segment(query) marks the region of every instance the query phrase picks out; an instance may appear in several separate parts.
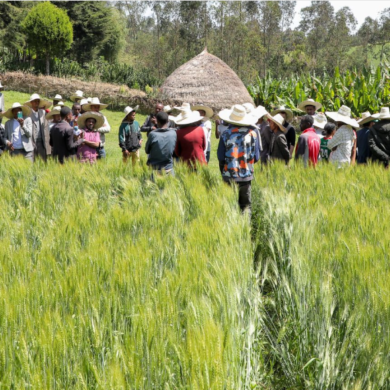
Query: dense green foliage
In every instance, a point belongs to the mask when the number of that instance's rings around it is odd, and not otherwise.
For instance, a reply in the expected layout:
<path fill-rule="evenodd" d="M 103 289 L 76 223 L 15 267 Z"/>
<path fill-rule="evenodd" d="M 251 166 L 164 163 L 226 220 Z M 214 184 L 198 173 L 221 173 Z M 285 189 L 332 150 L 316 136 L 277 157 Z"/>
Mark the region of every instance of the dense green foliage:
<path fill-rule="evenodd" d="M 390 374 L 388 368 L 390 345 L 389 263 L 390 244 L 387 232 L 390 227 L 388 215 L 389 199 L 389 172 L 378 166 L 360 167 L 341 169 L 325 164 L 314 170 L 296 166 L 288 170 L 283 166 L 274 166 L 269 170 L 258 173 L 256 177 L 256 207 L 253 232 L 256 243 L 255 259 L 261 273 L 260 284 L 264 295 L 263 306 L 264 312 L 262 334 L 266 337 L 268 345 L 263 351 L 267 355 L 269 380 L 273 389 L 388 389 L 390 385 Z"/>
<path fill-rule="evenodd" d="M 150 171 L 145 166 L 136 171 L 114 159 L 94 167 L 68 164 L 64 167 L 54 164 L 31 164 L 22 160 L 12 160 L 3 156 L 0 160 L 0 178 L 2 185 L 0 235 L 0 383 L 1 388 L 78 389 L 238 389 L 247 385 L 256 372 L 256 356 L 251 354 L 251 335 L 249 327 L 255 314 L 253 267 L 248 220 L 240 217 L 234 193 L 206 170 L 196 175 L 178 169 L 176 178 L 150 182 Z"/>
<path fill-rule="evenodd" d="M 390 104 L 390 77 L 388 63 L 384 66 L 379 66 L 375 69 L 366 69 L 350 71 L 348 70 L 341 74 L 337 67 L 333 75 L 331 75 L 325 72 L 321 77 L 314 74 L 309 74 L 291 77 L 287 79 L 277 79 L 269 75 L 265 79 L 258 78 L 257 83 L 248 87 L 250 93 L 257 104 L 263 105 L 270 109 L 279 105 L 284 104 L 293 109 L 296 109 L 297 105 L 308 98 L 312 98 L 319 102 L 323 105 L 322 111 L 337 111 L 343 104 L 351 108 L 353 115 L 360 117 L 361 113 L 366 111 L 377 112 L 384 106 Z"/>
<path fill-rule="evenodd" d="M 53 56 L 60 56 L 70 48 L 73 41 L 73 30 L 72 25 L 66 12 L 58 8 L 49 2 L 42 2 L 32 8 L 25 18 L 22 23 L 22 27 L 27 38 L 26 40 L 29 48 L 39 55 L 44 54 L 46 61 L 46 74 L 49 74 L 49 59 Z"/>

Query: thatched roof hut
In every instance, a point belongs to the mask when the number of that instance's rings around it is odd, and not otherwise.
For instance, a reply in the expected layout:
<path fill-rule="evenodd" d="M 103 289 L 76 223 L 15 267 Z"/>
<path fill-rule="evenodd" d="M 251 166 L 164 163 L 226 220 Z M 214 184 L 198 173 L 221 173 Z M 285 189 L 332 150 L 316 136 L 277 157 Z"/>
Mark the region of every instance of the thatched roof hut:
<path fill-rule="evenodd" d="M 174 71 L 165 81 L 161 88 L 162 98 L 172 99 L 193 104 L 203 104 L 212 107 L 217 110 L 225 108 L 229 108 L 234 104 L 253 103 L 253 100 L 247 90 L 243 83 L 233 70 L 224 62 L 217 57 L 211 54 L 205 49 L 204 51 Z"/>

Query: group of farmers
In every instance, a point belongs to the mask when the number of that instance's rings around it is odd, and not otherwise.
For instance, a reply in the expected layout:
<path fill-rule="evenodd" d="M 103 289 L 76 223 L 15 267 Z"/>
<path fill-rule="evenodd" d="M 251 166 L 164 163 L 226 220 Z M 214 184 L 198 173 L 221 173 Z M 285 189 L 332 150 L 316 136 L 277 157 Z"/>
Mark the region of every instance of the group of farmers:
<path fill-rule="evenodd" d="M 192 106 L 186 103 L 174 108 L 158 103 L 141 127 L 135 118 L 138 107 L 126 107 L 119 131 L 119 145 L 125 162 L 130 158 L 135 165 L 139 159 L 139 153 L 142 143 L 142 132 L 147 134 L 145 151 L 148 156 L 147 163 L 157 175 L 174 175 L 174 162 L 181 160 L 196 170 L 197 165 L 207 164 L 210 158 L 211 146 L 212 118 L 216 118 L 215 135 L 219 142 L 217 155 L 223 180 L 229 184 L 235 183 L 238 187 L 240 210 L 251 210 L 251 183 L 254 171 L 254 164 L 260 161 L 265 164 L 281 159 L 287 166 L 295 151 L 295 159 L 301 159 L 306 166 L 316 166 L 319 161 L 330 161 L 340 166 L 357 163 L 366 163 L 369 159 L 382 162 L 387 168 L 390 157 L 390 117 L 389 108 L 384 106 L 378 114 L 363 113 L 359 120 L 352 119 L 350 108 L 343 106 L 336 112 L 318 112 L 323 106 L 311 98 L 299 104 L 298 109 L 303 112 L 299 124 L 301 133 L 296 143 L 296 130 L 292 125 L 293 113 L 289 108 L 282 106 L 269 113 L 261 106 L 255 107 L 250 103 L 232 105 L 231 109 L 224 109 L 216 115 L 211 108 L 205 105 Z M 51 156 L 61 163 L 71 158 L 91 163 L 106 156 L 105 147 L 105 134 L 110 132 L 110 126 L 106 117 L 100 112 L 108 106 L 95 97 L 86 99 L 82 91 L 76 91 L 70 98 L 73 102 L 72 109 L 64 105 L 61 95 L 57 95 L 50 101 L 34 93 L 25 104 L 15 103 L 8 110 L 4 110 L 4 96 L 0 93 L 0 119 L 7 118 L 6 126 L 0 125 L 0 154 L 7 149 L 12 156 L 21 156 L 32 161 L 39 158 L 45 161 Z M 0 82 L 0 90 L 4 89 Z"/>

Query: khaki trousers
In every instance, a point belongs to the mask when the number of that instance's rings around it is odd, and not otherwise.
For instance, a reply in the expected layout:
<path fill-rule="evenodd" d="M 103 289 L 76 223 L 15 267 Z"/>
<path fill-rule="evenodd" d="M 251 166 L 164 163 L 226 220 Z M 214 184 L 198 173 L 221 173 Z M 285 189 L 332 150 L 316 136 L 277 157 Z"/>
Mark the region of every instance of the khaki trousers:
<path fill-rule="evenodd" d="M 129 152 L 129 155 L 127 155 L 123 154 L 123 162 L 127 163 L 127 161 L 131 158 L 133 167 L 137 162 L 141 161 L 140 160 L 139 154 L 139 150 L 138 150 L 134 152 Z"/>

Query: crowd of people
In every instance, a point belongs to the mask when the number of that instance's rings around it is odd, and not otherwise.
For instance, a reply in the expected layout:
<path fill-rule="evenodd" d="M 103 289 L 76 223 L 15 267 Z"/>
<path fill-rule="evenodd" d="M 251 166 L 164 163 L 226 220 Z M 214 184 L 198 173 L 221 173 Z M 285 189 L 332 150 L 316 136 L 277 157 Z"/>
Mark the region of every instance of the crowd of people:
<path fill-rule="evenodd" d="M 390 158 L 390 115 L 388 107 L 383 107 L 378 114 L 362 113 L 360 120 L 352 119 L 350 108 L 343 106 L 336 112 L 320 112 L 322 105 L 311 98 L 300 103 L 297 108 L 304 113 L 299 119 L 300 134 L 298 138 L 296 130 L 292 124 L 294 117 L 293 112 L 283 105 L 269 113 L 263 106 L 254 107 L 251 103 L 238 104 L 214 114 L 213 109 L 205 105 L 192 106 L 187 103 L 172 108 L 159 103 L 141 126 L 136 119 L 137 107 L 126 107 L 119 129 L 119 145 L 125 162 L 131 159 L 133 165 L 140 160 L 139 152 L 142 145 L 142 133 L 146 133 L 145 151 L 148 156 L 147 163 L 157 175 L 174 175 L 174 164 L 179 161 L 186 163 L 194 170 L 200 165 L 209 164 L 211 148 L 212 118 L 216 120 L 215 137 L 219 140 L 217 156 L 222 177 L 226 183 L 238 185 L 240 210 L 251 210 L 251 184 L 256 163 L 268 164 L 278 160 L 288 165 L 291 159 L 302 160 L 304 165 L 314 167 L 320 162 L 331 162 L 340 167 L 352 164 L 366 164 L 369 160 L 381 162 L 387 169 Z M 25 104 L 15 103 L 8 110 L 4 110 L 4 96 L 0 92 L 1 119 L 8 118 L 7 122 L 0 127 L 0 155 L 7 150 L 12 157 L 21 156 L 33 162 L 37 159 L 47 160 L 50 155 L 62 165 L 68 158 L 91 163 L 106 157 L 105 136 L 111 129 L 106 117 L 100 112 L 108 106 L 95 97 L 86 99 L 82 91 L 76 91 L 70 98 L 73 102 L 72 108 L 65 106 L 61 95 L 55 95 L 51 102 L 34 93 Z M 0 82 L 0 90 L 4 89 Z"/>

